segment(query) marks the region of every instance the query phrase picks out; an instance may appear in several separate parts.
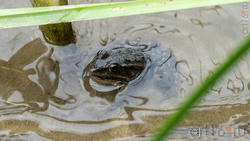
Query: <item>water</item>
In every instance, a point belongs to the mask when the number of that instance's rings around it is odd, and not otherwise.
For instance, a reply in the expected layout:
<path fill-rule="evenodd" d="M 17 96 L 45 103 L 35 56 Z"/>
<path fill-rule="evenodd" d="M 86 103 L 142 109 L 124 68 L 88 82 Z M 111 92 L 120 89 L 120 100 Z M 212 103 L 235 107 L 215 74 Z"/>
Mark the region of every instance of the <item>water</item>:
<path fill-rule="evenodd" d="M 53 50 L 51 46 L 44 43 L 38 27 L 30 27 L 0 30 L 0 60 L 1 70 L 0 77 L 1 100 L 0 105 L 0 139 L 5 140 L 104 140 L 145 140 L 160 123 L 165 116 L 175 110 L 177 103 L 186 98 L 188 90 L 204 78 L 226 55 L 244 36 L 241 16 L 242 4 L 229 5 L 161 13 L 99 20 L 78 22 L 72 23 L 77 36 L 77 46 L 69 46 L 62 49 L 58 47 Z M 130 101 L 135 105 L 121 106 L 108 113 L 104 109 L 111 104 L 107 100 L 96 97 L 90 97 L 83 85 L 81 68 L 89 63 L 93 56 L 93 52 L 115 42 L 138 39 L 159 42 L 163 50 L 171 48 L 177 60 L 176 64 L 178 85 L 175 91 L 170 92 L 177 95 L 163 99 L 160 91 L 154 87 L 139 86 L 136 95 L 148 97 L 148 103 L 140 105 L 141 100 L 135 99 Z M 177 140 L 186 140 L 195 138 L 201 140 L 226 140 L 230 139 L 249 140 L 249 134 L 242 130 L 249 127 L 250 91 L 250 60 L 248 55 L 210 92 L 194 110 L 192 114 L 183 121 L 180 127 L 170 139 Z M 10 0 L 1 3 L 0 8 L 29 7 L 29 0 L 17 1 Z M 79 61 L 82 66 L 78 70 L 73 64 Z M 212 129 L 216 130 L 214 135 L 209 134 Z M 75 0 L 70 2 L 75 4 L 81 2 Z M 43 41 L 35 40 L 40 37 Z"/>

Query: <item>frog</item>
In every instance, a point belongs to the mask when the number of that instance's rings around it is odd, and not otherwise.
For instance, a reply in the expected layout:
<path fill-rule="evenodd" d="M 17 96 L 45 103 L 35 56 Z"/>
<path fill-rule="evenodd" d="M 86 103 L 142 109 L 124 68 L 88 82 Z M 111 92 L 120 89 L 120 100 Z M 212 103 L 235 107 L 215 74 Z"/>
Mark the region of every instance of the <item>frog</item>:
<path fill-rule="evenodd" d="M 115 85 L 115 86 L 123 84 L 127 84 L 131 81 L 137 78 L 142 73 L 144 69 L 147 69 L 146 66 L 150 60 L 149 56 L 145 55 L 144 53 L 137 49 L 120 47 L 115 47 L 117 48 L 108 49 L 104 49 L 97 52 L 97 54 L 94 59 L 90 62 L 89 67 L 90 76 L 92 76 L 92 79 L 98 83 L 105 85 Z"/>
<path fill-rule="evenodd" d="M 100 50 L 83 52 L 78 55 L 75 55 L 71 57 L 75 62 L 64 60 L 67 68 L 69 64 L 74 65 L 73 67 L 78 69 L 73 72 L 79 75 L 74 77 L 72 71 L 70 78 L 75 79 L 81 77 L 81 82 L 84 88 L 88 93 L 90 97 L 96 97 L 104 99 L 110 103 L 111 107 L 120 107 L 130 103 L 133 98 L 141 101 L 140 105 L 147 103 L 148 99 L 137 93 L 143 89 L 144 91 L 147 86 L 154 86 L 162 92 L 167 97 L 169 91 L 175 88 L 176 84 L 176 58 L 170 48 L 163 50 L 159 43 L 151 41 L 131 41 L 128 40 L 112 43 L 101 49 Z"/>

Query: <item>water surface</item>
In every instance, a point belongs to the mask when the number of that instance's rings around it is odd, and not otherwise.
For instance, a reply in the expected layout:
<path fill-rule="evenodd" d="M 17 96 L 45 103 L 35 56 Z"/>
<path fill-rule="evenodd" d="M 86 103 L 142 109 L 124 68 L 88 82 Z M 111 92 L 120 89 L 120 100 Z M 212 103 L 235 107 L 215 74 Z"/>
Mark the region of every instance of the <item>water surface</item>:
<path fill-rule="evenodd" d="M 212 73 L 212 69 L 217 66 L 226 55 L 244 36 L 241 23 L 242 18 L 241 14 L 242 4 L 233 4 L 235 5 L 218 6 L 153 14 L 90 21 L 74 22 L 73 26 L 77 36 L 76 46 L 72 45 L 62 48 L 46 44 L 38 27 L 30 27 L 0 30 L 0 95 L 1 99 L 0 106 L 0 139 L 7 140 L 111 140 L 145 140 L 159 124 L 165 116 L 174 111 L 178 103 L 187 97 L 187 93 L 194 85 L 203 80 L 207 74 Z M 140 104 L 140 99 L 131 100 L 132 105 L 118 106 L 113 110 L 108 112 L 104 110 L 111 104 L 108 100 L 98 97 L 91 97 L 83 86 L 82 73 L 82 67 L 78 68 L 73 64 L 87 65 L 93 57 L 93 53 L 115 42 L 126 40 L 141 40 L 157 42 L 163 50 L 171 49 L 175 55 L 178 85 L 175 90 L 166 92 L 171 97 L 163 97 L 161 91 L 155 87 L 138 86 L 137 90 L 132 89 L 129 93 L 141 97 L 148 97 L 148 103 Z M 231 133 L 240 128 L 240 135 L 234 134 L 242 137 L 236 139 L 249 140 L 249 116 L 250 102 L 250 59 L 249 54 L 223 79 L 219 85 L 215 86 L 195 109 L 191 115 L 182 122 L 180 128 L 172 138 L 182 140 L 197 138 L 204 140 L 227 140 L 232 137 Z M 217 134 L 199 137 L 189 132 L 199 128 L 213 128 L 226 132 L 222 137 Z M 30 7 L 29 0 L 17 1 L 10 0 L 1 3 L 0 8 Z M 72 0 L 73 5 L 82 1 Z M 229 130 L 228 126 L 235 130 Z"/>

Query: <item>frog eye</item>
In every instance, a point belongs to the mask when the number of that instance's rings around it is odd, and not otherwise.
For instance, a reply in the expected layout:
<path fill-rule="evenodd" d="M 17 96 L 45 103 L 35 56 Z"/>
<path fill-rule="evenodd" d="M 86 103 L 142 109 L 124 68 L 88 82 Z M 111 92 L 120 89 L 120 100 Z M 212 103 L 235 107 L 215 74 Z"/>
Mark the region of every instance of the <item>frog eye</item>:
<path fill-rule="evenodd" d="M 109 71 L 112 72 L 118 72 L 119 71 L 118 66 L 119 68 L 118 64 L 111 64 L 109 67 Z"/>

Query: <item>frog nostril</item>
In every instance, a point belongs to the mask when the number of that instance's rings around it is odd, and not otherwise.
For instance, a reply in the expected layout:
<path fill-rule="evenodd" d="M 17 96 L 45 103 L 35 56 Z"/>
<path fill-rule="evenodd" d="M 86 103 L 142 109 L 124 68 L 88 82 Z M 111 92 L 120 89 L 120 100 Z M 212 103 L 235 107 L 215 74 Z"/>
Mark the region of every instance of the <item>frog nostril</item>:
<path fill-rule="evenodd" d="M 109 57 L 109 54 L 106 50 L 102 55 L 101 59 L 105 59 Z"/>
<path fill-rule="evenodd" d="M 97 53 L 97 55 L 98 57 L 101 53 L 100 49 Z"/>
<path fill-rule="evenodd" d="M 105 50 L 101 50 L 97 52 L 97 56 L 102 59 L 105 59 L 109 57 L 109 52 Z"/>

